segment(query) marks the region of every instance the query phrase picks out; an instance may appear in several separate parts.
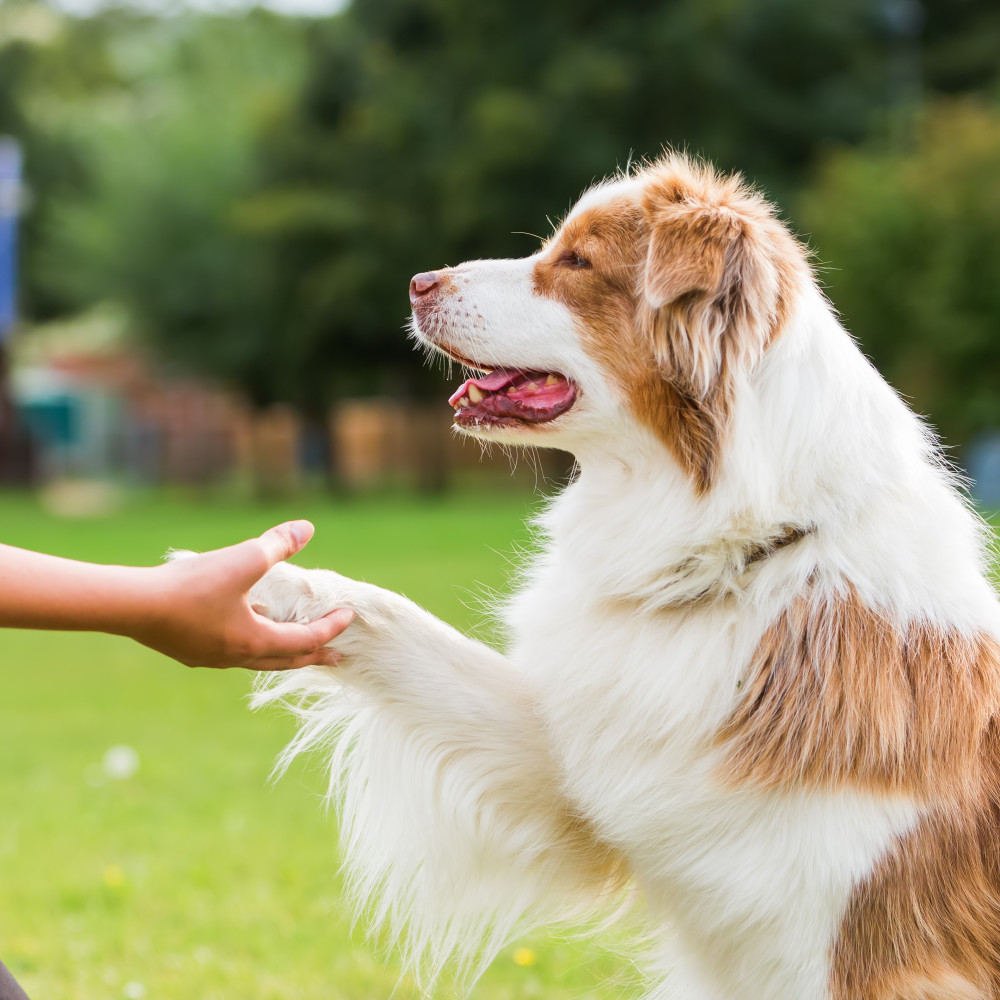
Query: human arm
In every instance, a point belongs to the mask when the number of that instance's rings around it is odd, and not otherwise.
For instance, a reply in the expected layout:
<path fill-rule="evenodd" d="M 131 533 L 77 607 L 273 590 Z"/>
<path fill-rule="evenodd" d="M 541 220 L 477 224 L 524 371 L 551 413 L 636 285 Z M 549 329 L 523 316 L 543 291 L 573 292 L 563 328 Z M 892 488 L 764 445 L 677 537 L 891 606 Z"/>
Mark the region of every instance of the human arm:
<path fill-rule="evenodd" d="M 190 666 L 243 667 L 259 670 L 279 670 L 335 661 L 336 655 L 323 647 L 349 625 L 354 613 L 340 608 L 312 623 L 275 623 L 253 611 L 248 595 L 251 586 L 273 565 L 300 550 L 314 533 L 311 523 L 297 520 L 271 529 L 258 538 L 153 567 L 138 567 L 92 564 L 0 545 L 0 626 L 42 629 L 99 631 L 126 636 Z"/>

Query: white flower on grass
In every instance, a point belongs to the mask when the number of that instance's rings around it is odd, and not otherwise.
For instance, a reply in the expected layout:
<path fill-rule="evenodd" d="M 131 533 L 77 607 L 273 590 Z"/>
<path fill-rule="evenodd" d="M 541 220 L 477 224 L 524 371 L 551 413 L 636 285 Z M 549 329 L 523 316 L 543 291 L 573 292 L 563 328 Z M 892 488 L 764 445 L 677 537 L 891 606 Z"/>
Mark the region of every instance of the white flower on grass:
<path fill-rule="evenodd" d="M 146 995 L 147 990 L 144 984 L 138 981 L 130 981 L 124 985 L 122 993 L 125 1000 L 142 1000 Z"/>
<path fill-rule="evenodd" d="M 102 769 L 107 776 L 115 780 L 125 780 L 135 775 L 139 768 L 139 755 L 132 747 L 125 745 L 116 745 L 108 749 L 104 755 L 102 762 Z"/>

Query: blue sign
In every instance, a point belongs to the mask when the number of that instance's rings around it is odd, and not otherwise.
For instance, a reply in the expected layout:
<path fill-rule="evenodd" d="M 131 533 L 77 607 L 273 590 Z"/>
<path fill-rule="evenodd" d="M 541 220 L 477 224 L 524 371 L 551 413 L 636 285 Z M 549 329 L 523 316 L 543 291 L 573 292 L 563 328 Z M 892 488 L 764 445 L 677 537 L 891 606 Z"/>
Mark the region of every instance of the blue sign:
<path fill-rule="evenodd" d="M 20 148 L 14 140 L 0 136 L 0 342 L 6 340 L 16 319 L 17 295 L 17 226 L 21 195 L 21 172 L 22 158 Z"/>

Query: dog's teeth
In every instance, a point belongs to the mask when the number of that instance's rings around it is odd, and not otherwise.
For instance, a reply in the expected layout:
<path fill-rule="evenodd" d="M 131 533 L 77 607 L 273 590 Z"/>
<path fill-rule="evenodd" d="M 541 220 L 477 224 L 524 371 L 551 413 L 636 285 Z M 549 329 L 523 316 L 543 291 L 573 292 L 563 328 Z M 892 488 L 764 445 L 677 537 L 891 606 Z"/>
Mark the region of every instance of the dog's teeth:
<path fill-rule="evenodd" d="M 468 398 L 475 404 L 479 403 L 484 397 L 484 396 L 480 389 L 474 385 L 470 385 L 468 393 Z"/>
<path fill-rule="evenodd" d="M 545 381 L 545 386 L 552 386 L 558 384 L 559 380 L 553 375 L 549 374 Z"/>
<path fill-rule="evenodd" d="M 464 396 L 458 400 L 458 407 L 463 408 L 467 408 L 470 404 L 468 397 Z"/>
<path fill-rule="evenodd" d="M 529 390 L 538 390 L 538 383 L 535 381 L 529 381 L 526 387 Z"/>

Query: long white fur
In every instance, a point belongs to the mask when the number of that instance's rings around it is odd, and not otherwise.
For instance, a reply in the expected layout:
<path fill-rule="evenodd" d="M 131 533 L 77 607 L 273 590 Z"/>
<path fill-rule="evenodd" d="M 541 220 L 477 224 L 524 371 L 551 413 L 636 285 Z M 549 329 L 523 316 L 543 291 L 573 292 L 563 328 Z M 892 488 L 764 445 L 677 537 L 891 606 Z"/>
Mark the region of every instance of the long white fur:
<path fill-rule="evenodd" d="M 532 292 L 530 259 L 465 264 L 448 273 L 456 289 L 418 324 L 417 335 L 485 363 L 562 372 L 581 385 L 580 403 L 543 433 L 481 430 L 484 438 L 565 446 L 579 458 L 580 476 L 539 518 L 545 545 L 503 613 L 510 633 L 506 656 L 456 632 L 400 596 L 323 571 L 279 567 L 264 579 L 255 598 L 273 617 L 309 619 L 341 605 L 356 609 L 360 619 L 333 645 L 345 654 L 342 666 L 295 671 L 259 688 L 256 704 L 282 700 L 295 706 L 303 725 L 283 761 L 317 745 L 329 748 L 332 791 L 342 806 L 344 856 L 353 894 L 434 974 L 451 956 L 477 972 L 522 922 L 608 905 L 610 886 L 594 858 L 618 858 L 642 894 L 659 955 L 651 997 L 696 1000 L 815 1000 L 827 996 L 830 948 L 852 888 L 891 842 L 921 816 L 916 803 L 861 793 L 767 792 L 725 788 L 712 773 L 719 759 L 704 747 L 737 702 L 744 669 L 765 628 L 810 578 L 833 591 L 850 581 L 862 596 L 899 622 L 921 619 L 962 630 L 1000 631 L 996 598 L 984 575 L 984 532 L 938 457 L 933 438 L 862 356 L 813 282 L 804 280 L 785 331 L 759 364 L 740 373 L 719 481 L 700 497 L 654 435 L 635 420 L 580 342 L 577 318 L 566 308 Z M 785 523 L 816 526 L 814 533 L 734 577 L 733 542 L 762 538 Z M 592 191 L 580 204 L 588 208 L 641 180 L 624 179 Z M 718 587 L 730 601 L 689 602 L 707 587 Z"/>

